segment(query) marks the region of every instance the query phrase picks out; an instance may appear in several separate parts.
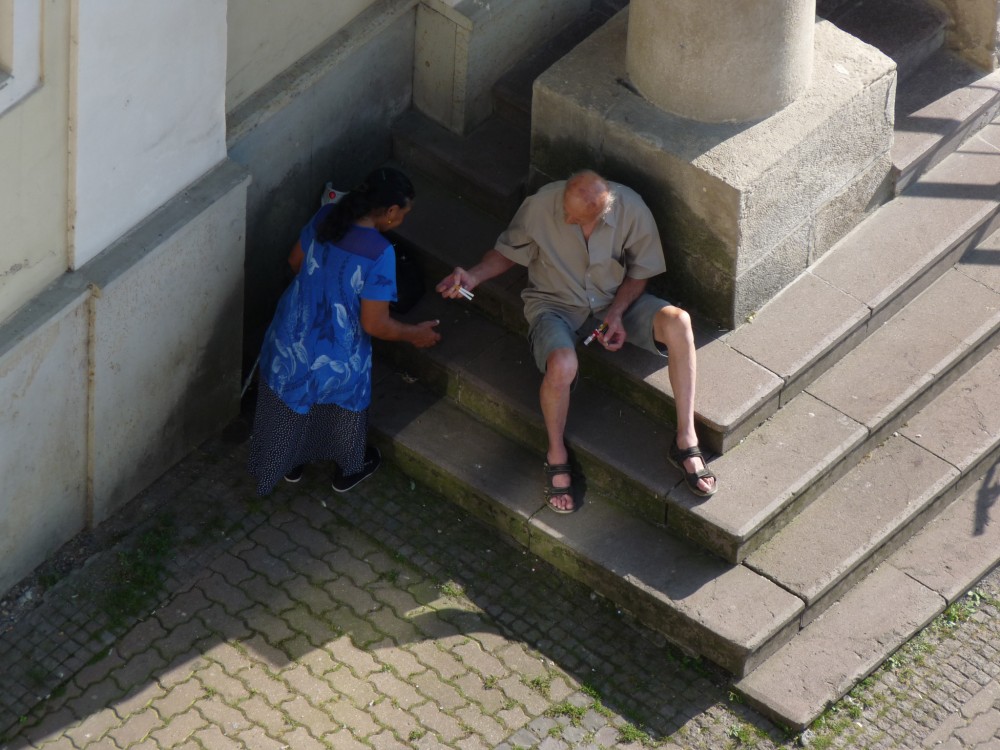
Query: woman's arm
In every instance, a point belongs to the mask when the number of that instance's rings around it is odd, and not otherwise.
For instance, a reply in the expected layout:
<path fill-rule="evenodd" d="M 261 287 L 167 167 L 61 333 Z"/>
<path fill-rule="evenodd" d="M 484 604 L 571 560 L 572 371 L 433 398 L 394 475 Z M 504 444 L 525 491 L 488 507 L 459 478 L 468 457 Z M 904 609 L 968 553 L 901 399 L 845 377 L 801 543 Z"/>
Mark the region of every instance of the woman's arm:
<path fill-rule="evenodd" d="M 300 241 L 296 241 L 296 242 L 292 249 L 288 258 L 288 263 L 294 273 L 298 274 L 305 257 Z"/>
<path fill-rule="evenodd" d="M 437 343 L 442 336 L 433 329 L 441 322 L 437 320 L 424 321 L 417 324 L 407 324 L 392 318 L 389 312 L 389 303 L 385 301 L 377 301 L 361 299 L 361 324 L 364 330 L 372 337 L 388 341 L 406 341 L 418 348 L 427 348 Z"/>

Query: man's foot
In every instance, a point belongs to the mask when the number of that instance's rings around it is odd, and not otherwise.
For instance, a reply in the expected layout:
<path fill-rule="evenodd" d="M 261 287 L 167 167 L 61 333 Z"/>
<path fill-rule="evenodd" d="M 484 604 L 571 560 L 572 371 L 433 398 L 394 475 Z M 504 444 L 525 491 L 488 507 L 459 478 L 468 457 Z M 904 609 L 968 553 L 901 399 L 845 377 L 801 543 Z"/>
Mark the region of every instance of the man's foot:
<path fill-rule="evenodd" d="M 284 476 L 284 481 L 291 483 L 296 483 L 300 481 L 303 475 L 304 469 L 304 465 L 299 465 L 287 472 Z"/>
<path fill-rule="evenodd" d="M 381 461 L 381 456 L 379 451 L 375 446 L 369 445 L 366 448 L 365 458 L 362 469 L 358 473 L 344 475 L 338 471 L 333 483 L 332 488 L 339 493 L 345 492 L 351 489 L 376 472 L 380 465 Z"/>
<path fill-rule="evenodd" d="M 550 464 L 546 461 L 543 465 L 547 480 L 544 495 L 546 503 L 554 512 L 564 514 L 572 513 L 577 510 L 573 493 L 572 482 L 572 468 L 570 464 Z M 556 477 L 565 477 L 566 480 L 556 481 Z"/>
<path fill-rule="evenodd" d="M 683 472 L 687 487 L 696 495 L 700 497 L 709 497 L 716 493 L 718 481 L 716 477 L 712 471 L 708 469 L 701 451 L 697 445 L 681 449 L 673 442 L 668 452 L 668 461 Z"/>

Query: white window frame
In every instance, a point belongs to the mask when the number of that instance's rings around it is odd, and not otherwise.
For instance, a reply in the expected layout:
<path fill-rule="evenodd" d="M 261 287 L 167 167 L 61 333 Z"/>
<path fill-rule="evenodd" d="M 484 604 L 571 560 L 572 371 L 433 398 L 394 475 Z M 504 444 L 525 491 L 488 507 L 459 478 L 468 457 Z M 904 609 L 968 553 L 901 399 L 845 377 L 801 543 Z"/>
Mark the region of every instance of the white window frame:
<path fill-rule="evenodd" d="M 42 0 L 0 0 L 0 115 L 15 105 L 38 87 L 41 81 L 42 19 Z"/>

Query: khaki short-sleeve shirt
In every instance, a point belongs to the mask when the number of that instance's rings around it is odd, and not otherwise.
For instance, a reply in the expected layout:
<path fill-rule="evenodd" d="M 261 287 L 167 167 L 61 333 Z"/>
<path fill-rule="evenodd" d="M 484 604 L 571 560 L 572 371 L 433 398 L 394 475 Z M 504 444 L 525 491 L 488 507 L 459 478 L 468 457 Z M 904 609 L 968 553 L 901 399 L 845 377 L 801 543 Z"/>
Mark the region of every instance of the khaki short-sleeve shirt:
<path fill-rule="evenodd" d="M 543 310 L 553 308 L 567 315 L 576 326 L 582 325 L 590 315 L 599 313 L 610 305 L 625 276 L 636 279 L 650 278 L 665 271 L 665 262 L 657 228 L 650 211 L 639 195 L 628 187 L 615 183 L 608 183 L 615 199 L 586 242 L 580 225 L 566 224 L 563 205 L 565 181 L 558 181 L 545 186 L 524 201 L 508 227 L 497 240 L 496 249 L 509 259 L 528 268 L 529 284 L 521 294 L 525 304 L 525 315 L 529 323 Z"/>

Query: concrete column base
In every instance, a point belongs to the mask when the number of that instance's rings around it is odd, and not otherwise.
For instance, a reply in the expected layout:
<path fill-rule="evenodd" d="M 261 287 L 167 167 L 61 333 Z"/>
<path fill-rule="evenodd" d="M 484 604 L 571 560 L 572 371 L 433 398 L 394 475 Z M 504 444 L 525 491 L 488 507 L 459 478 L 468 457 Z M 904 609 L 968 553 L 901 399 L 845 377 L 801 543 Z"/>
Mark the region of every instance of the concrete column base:
<path fill-rule="evenodd" d="M 625 65 L 628 8 L 544 73 L 535 83 L 532 113 L 532 186 L 590 167 L 639 191 L 658 220 L 669 269 L 656 291 L 695 308 L 729 328 L 736 327 L 796 277 L 879 204 L 888 199 L 896 67 L 888 57 L 823 21 L 817 23 L 814 73 L 811 86 L 797 100 L 773 116 L 753 124 L 705 124 L 666 113 L 639 96 L 628 82 Z"/>
<path fill-rule="evenodd" d="M 456 133 L 465 134 L 492 114 L 491 87 L 504 72 L 590 8 L 590 0 L 492 0 L 488 3 L 466 0 L 424 0 L 417 8 L 415 56 L 413 70 L 413 101 L 416 109 Z"/>

